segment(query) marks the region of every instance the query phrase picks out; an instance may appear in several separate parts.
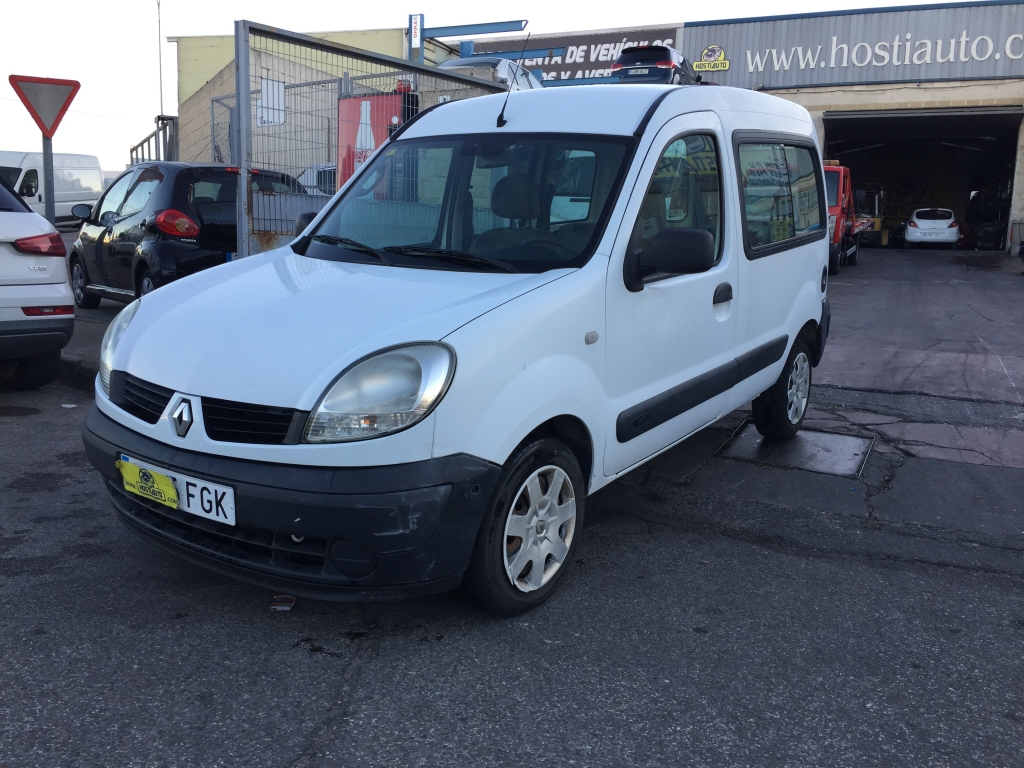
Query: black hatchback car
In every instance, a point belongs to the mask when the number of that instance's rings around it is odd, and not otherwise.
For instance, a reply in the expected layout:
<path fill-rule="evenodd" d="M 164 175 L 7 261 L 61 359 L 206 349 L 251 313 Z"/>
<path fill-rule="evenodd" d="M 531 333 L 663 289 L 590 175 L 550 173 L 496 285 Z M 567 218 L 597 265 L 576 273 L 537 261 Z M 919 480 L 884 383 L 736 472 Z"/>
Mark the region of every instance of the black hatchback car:
<path fill-rule="evenodd" d="M 95 206 L 77 205 L 72 212 L 84 222 L 68 259 L 76 305 L 83 308 L 95 308 L 102 297 L 127 302 L 173 280 L 231 260 L 237 250 L 236 213 L 238 169 L 223 165 L 168 162 L 136 164 L 111 183 Z M 305 194 L 305 188 L 293 177 L 277 172 L 253 171 L 253 191 Z"/>
<path fill-rule="evenodd" d="M 618 76 L 621 83 L 697 84 L 701 82 L 700 76 L 696 74 L 690 62 L 676 50 L 667 46 L 634 46 L 623 49 L 611 67 L 612 74 Z"/>

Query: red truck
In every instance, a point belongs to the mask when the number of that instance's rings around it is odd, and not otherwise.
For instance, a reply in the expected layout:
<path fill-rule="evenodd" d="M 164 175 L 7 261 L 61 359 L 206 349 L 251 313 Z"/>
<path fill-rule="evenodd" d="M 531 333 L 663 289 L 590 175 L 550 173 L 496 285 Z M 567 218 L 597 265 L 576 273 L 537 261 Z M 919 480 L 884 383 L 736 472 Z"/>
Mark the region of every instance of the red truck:
<path fill-rule="evenodd" d="M 825 160 L 824 164 L 826 199 L 828 210 L 829 239 L 830 245 L 828 270 L 830 275 L 838 274 L 841 265 L 856 266 L 858 261 L 860 233 L 870 226 L 870 222 L 856 221 L 850 170 L 835 160 Z"/>

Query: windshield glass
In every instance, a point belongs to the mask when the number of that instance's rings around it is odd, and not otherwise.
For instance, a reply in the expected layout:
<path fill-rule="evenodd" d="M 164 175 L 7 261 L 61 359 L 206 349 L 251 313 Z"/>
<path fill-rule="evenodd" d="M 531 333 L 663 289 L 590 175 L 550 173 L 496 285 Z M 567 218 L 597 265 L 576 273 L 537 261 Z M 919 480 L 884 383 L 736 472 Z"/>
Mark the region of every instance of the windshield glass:
<path fill-rule="evenodd" d="M 502 265 L 506 271 L 541 272 L 551 269 L 583 266 L 598 242 L 621 179 L 631 139 L 606 136 L 530 134 L 486 134 L 398 141 L 382 150 L 335 205 L 311 237 L 306 253 L 309 257 L 443 269 L 484 269 Z"/>
<path fill-rule="evenodd" d="M 653 64 L 657 62 L 670 60 L 671 56 L 669 48 L 660 46 L 651 46 L 643 48 L 629 49 L 624 50 L 615 62 L 625 66 L 640 64 Z"/>
<path fill-rule="evenodd" d="M 826 186 L 826 195 L 828 207 L 834 207 L 838 205 L 838 197 L 839 173 L 835 171 L 829 171 L 826 169 L 824 174 Z"/>
<path fill-rule="evenodd" d="M 16 184 L 21 174 L 21 168 L 14 167 L 0 166 L 0 177 L 13 188 Z"/>
<path fill-rule="evenodd" d="M 947 209 L 918 209 L 914 215 L 915 218 L 922 221 L 926 220 L 941 221 L 950 220 L 954 217 L 952 211 Z"/>

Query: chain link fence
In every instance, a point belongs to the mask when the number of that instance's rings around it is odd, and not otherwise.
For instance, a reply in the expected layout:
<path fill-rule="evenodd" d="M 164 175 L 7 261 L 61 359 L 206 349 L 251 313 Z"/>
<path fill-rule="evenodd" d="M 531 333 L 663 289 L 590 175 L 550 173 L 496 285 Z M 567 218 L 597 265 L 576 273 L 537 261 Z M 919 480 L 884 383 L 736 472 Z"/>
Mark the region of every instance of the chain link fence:
<path fill-rule="evenodd" d="M 239 257 L 257 253 L 287 243 L 293 238 L 296 219 L 302 213 L 318 211 L 390 135 L 420 111 L 439 103 L 505 91 L 499 84 L 241 20 L 235 27 L 235 92 L 249 97 L 219 96 L 210 100 L 210 154 L 215 162 L 228 162 L 239 167 L 241 183 L 238 210 Z"/>

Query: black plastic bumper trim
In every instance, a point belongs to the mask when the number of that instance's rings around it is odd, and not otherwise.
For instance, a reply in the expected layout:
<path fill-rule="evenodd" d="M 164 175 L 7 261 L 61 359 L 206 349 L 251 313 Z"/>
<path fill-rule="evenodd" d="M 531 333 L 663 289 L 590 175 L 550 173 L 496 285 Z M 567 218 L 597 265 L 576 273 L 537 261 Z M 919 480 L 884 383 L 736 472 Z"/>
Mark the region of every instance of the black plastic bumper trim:
<path fill-rule="evenodd" d="M 502 467 L 464 453 L 406 464 L 375 467 L 316 467 L 259 462 L 181 450 L 141 435 L 108 418 L 94 404 L 81 428 L 88 458 L 106 479 L 110 496 L 120 518 L 134 530 L 195 562 L 246 580 L 271 585 L 306 584 L 307 594 L 315 593 L 322 599 L 364 599 L 382 588 L 389 595 L 438 590 L 457 585 L 469 563 L 479 527 Z M 229 526 L 148 504 L 123 491 L 115 460 L 122 453 L 167 469 L 234 488 L 237 526 Z M 315 555 L 296 567 L 290 537 L 318 539 Z M 365 567 L 354 569 L 354 560 L 361 558 Z"/>

